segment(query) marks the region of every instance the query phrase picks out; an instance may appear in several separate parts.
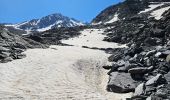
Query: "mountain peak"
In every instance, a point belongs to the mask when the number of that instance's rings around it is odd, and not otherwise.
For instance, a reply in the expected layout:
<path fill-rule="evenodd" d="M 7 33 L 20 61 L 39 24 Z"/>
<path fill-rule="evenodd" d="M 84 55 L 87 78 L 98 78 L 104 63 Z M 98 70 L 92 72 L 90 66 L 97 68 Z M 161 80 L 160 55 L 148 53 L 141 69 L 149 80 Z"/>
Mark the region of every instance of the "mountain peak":
<path fill-rule="evenodd" d="M 53 13 L 55 14 L 51 14 L 43 17 L 39 19 L 33 19 L 29 21 L 24 21 L 26 22 L 19 23 L 12 25 L 5 25 L 7 26 L 11 26 L 17 29 L 25 30 L 30 31 L 45 31 L 53 28 L 60 27 L 70 27 L 81 26 L 85 24 L 72 18 L 66 17 L 68 16 L 63 16 L 62 14 L 58 13 Z"/>

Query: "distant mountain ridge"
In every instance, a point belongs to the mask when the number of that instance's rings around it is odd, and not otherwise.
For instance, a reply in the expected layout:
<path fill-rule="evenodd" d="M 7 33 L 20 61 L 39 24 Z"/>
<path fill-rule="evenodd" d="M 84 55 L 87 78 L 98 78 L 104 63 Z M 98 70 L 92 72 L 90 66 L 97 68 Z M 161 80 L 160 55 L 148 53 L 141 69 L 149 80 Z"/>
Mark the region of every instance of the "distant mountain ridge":
<path fill-rule="evenodd" d="M 12 24 L 8 24 L 5 26 L 11 26 L 17 29 L 19 29 L 29 31 L 45 31 L 53 28 L 60 27 L 69 27 L 80 26 L 85 25 L 85 24 L 79 21 L 72 18 L 67 17 L 62 15 L 63 14 L 56 13 L 54 14 L 53 14 L 43 17 L 39 19 L 34 19 L 29 21 L 21 22 L 23 23 Z"/>

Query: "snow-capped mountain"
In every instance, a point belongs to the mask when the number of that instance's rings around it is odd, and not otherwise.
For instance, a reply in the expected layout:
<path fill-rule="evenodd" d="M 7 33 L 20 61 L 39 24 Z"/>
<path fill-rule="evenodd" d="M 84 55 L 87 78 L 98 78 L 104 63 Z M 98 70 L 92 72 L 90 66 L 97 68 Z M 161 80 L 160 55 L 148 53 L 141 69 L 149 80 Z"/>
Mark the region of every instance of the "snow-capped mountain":
<path fill-rule="evenodd" d="M 62 15 L 63 14 L 55 13 L 57 14 L 52 14 L 41 18 L 39 19 L 35 19 L 28 21 L 27 21 L 20 23 L 9 25 L 5 25 L 7 26 L 11 26 L 17 29 L 19 29 L 29 31 L 45 31 L 53 28 L 60 27 L 69 27 L 80 26 L 84 25 L 83 23 L 72 18 L 67 17 Z"/>
<path fill-rule="evenodd" d="M 162 18 L 162 14 L 167 10 L 170 8 L 170 1 L 168 0 L 127 0 L 123 2 L 116 5 L 113 5 L 107 8 L 100 13 L 97 17 L 93 19 L 92 23 L 93 25 L 100 24 L 105 24 L 112 23 L 119 20 L 123 20 L 131 17 L 135 15 L 140 16 L 145 18 L 149 18 L 153 17 L 158 20 L 158 19 Z"/>

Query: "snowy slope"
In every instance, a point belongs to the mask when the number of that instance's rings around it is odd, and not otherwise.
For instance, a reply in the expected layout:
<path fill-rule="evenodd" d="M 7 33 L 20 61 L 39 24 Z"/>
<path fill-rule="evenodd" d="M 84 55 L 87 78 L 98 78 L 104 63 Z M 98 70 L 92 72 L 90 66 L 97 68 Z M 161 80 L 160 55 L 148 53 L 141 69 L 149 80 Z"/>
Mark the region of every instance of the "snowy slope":
<path fill-rule="evenodd" d="M 39 19 L 35 19 L 21 23 L 14 24 L 10 25 L 6 25 L 6 26 L 10 26 L 15 28 L 18 29 L 29 31 L 44 31 L 57 27 L 69 27 L 80 26 L 84 25 L 83 23 L 72 18 L 67 17 L 57 13 L 56 14 L 52 14 L 41 18 Z"/>
<path fill-rule="evenodd" d="M 156 17 L 154 18 L 158 20 L 162 18 L 162 14 L 167 10 L 170 9 L 170 2 L 150 2 L 150 5 L 148 7 L 150 8 L 148 8 L 143 11 L 139 12 L 139 14 L 146 13 L 150 13 L 150 16 L 148 17 Z"/>
<path fill-rule="evenodd" d="M 87 29 L 83 31 L 81 37 L 77 37 L 67 40 L 63 40 L 62 42 L 71 44 L 76 46 L 52 46 L 47 49 L 31 49 L 24 52 L 27 56 L 26 58 L 18 60 L 13 61 L 8 63 L 0 64 L 0 99 L 13 100 L 17 99 L 18 100 L 26 99 L 27 100 L 121 100 L 131 96 L 131 94 L 123 94 L 109 93 L 105 91 L 106 85 L 108 80 L 107 73 L 102 67 L 102 66 L 110 63 L 107 61 L 109 54 L 107 54 L 103 51 L 84 48 L 80 47 L 84 45 L 92 47 L 99 47 L 97 48 L 103 47 L 107 48 L 112 47 L 120 47 L 116 44 L 108 44 L 102 41 L 104 35 L 101 35 L 102 31 L 95 29 Z M 86 42 L 87 38 L 90 43 Z M 97 35 L 95 39 L 94 35 Z"/>
<path fill-rule="evenodd" d="M 104 33 L 104 29 L 87 29 L 83 31 L 82 31 L 80 36 L 78 37 L 73 38 L 68 40 L 63 40 L 62 43 L 64 43 L 74 45 L 78 47 L 87 46 L 87 47 L 91 47 L 106 48 L 113 48 L 122 47 L 126 47 L 125 45 L 119 46 L 115 43 L 111 43 L 104 41 L 103 40 L 105 36 L 106 35 L 101 34 Z"/>
<path fill-rule="evenodd" d="M 151 14 L 152 17 L 156 17 L 154 18 L 158 20 L 162 18 L 162 14 L 169 9 L 170 9 L 170 6 L 166 7 L 153 11 Z"/>
<path fill-rule="evenodd" d="M 106 24 L 115 22 L 119 20 L 117 12 L 112 19 L 110 21 L 106 22 Z"/>
<path fill-rule="evenodd" d="M 151 3 L 148 7 L 148 8 L 143 11 L 139 12 L 139 14 L 148 12 L 155 9 L 156 8 L 161 6 L 165 4 L 164 3 L 160 3 L 156 4 L 155 3 Z"/>

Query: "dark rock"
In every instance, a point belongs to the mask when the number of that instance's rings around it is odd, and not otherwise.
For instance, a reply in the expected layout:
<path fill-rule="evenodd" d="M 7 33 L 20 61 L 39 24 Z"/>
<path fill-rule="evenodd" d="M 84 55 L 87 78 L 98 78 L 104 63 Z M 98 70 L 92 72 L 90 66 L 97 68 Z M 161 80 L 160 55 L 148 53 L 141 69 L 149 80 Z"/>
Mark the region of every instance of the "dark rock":
<path fill-rule="evenodd" d="M 122 58 L 123 56 L 124 55 L 120 52 L 116 52 L 108 58 L 111 63 L 113 61 L 116 62 Z"/>
<path fill-rule="evenodd" d="M 17 58 L 15 59 L 22 59 L 26 57 L 26 55 L 24 54 L 17 54 Z"/>
<path fill-rule="evenodd" d="M 104 69 L 108 70 L 112 68 L 112 66 L 103 66 Z"/>
<path fill-rule="evenodd" d="M 170 70 L 170 64 L 166 62 L 160 62 L 159 65 L 158 72 L 163 74 L 167 74 Z"/>
<path fill-rule="evenodd" d="M 153 93 L 156 92 L 156 87 L 152 86 L 145 86 L 145 94 L 143 95 L 149 96 Z"/>
<path fill-rule="evenodd" d="M 144 67 L 136 67 L 138 68 L 133 68 L 128 70 L 129 73 L 134 74 L 144 74 L 148 72 L 148 68 Z"/>
<path fill-rule="evenodd" d="M 110 73 L 117 71 L 120 66 L 116 65 L 118 64 L 113 64 L 110 71 L 109 70 L 108 75 L 110 75 Z"/>
<path fill-rule="evenodd" d="M 119 66 L 123 66 L 127 63 L 123 60 L 119 60 L 119 62 L 118 60 L 116 64 Z"/>
<path fill-rule="evenodd" d="M 112 72 L 110 76 L 109 81 L 107 86 L 107 90 L 111 92 L 121 93 L 125 93 L 132 92 L 135 90 L 137 84 L 135 82 L 131 77 L 130 74 L 126 73 L 122 73 Z"/>
<path fill-rule="evenodd" d="M 146 45 L 155 46 L 157 45 L 157 39 L 148 37 L 149 38 L 146 38 L 144 42 L 145 42 Z"/>
<path fill-rule="evenodd" d="M 1 63 L 5 63 L 9 62 L 13 60 L 11 57 L 8 57 L 0 61 Z"/>
<path fill-rule="evenodd" d="M 137 64 L 131 64 L 127 61 L 126 63 L 125 61 L 125 65 L 121 67 L 118 68 L 118 71 L 121 72 L 128 72 L 129 69 L 137 67 Z"/>

